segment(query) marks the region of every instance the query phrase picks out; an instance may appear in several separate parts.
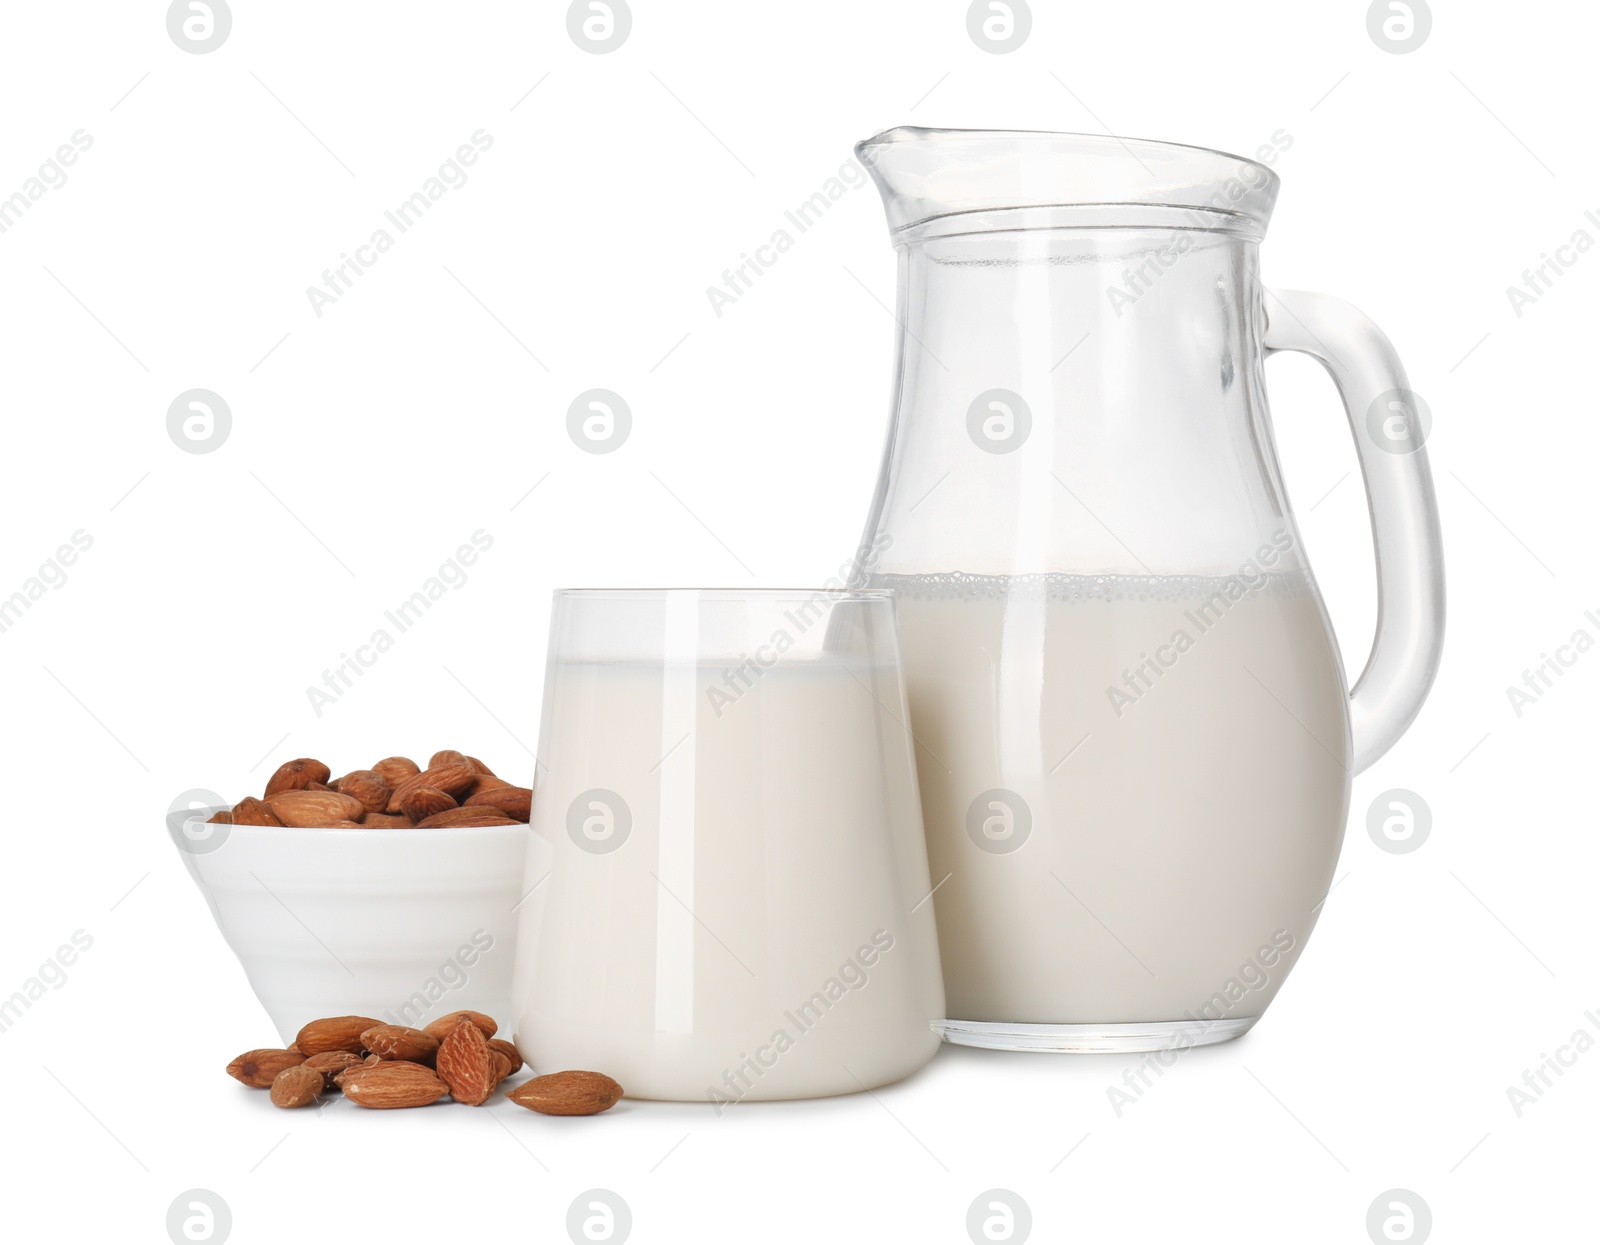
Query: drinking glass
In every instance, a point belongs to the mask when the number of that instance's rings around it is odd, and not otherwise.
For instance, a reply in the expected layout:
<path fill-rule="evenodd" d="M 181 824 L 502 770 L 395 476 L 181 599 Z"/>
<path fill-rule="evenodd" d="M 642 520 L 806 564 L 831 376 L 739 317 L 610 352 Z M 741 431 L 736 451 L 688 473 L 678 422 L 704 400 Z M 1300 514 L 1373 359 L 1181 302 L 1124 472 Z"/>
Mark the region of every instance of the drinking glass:
<path fill-rule="evenodd" d="M 555 595 L 513 998 L 517 1046 L 536 1069 L 589 1068 L 615 1076 L 630 1097 L 717 1102 L 823 1096 L 874 1087 L 906 1076 L 932 1057 L 945 1004 L 892 594 L 880 590 L 566 590 Z"/>

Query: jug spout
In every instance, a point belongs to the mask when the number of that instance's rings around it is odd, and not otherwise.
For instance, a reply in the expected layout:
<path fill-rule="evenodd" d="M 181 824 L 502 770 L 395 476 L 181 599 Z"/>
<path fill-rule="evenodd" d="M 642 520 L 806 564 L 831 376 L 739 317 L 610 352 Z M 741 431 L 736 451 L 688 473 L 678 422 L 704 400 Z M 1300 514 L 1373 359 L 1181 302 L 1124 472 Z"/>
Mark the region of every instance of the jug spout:
<path fill-rule="evenodd" d="M 1213 150 L 1154 141 L 1069 133 L 932 129 L 899 126 L 857 144 L 856 153 L 877 182 L 895 240 L 909 233 L 938 229 L 978 230 L 1077 224 L 1172 225 L 1229 230 L 1258 241 L 1263 234 L 1279 189 L 1279 178 L 1263 163 Z"/>

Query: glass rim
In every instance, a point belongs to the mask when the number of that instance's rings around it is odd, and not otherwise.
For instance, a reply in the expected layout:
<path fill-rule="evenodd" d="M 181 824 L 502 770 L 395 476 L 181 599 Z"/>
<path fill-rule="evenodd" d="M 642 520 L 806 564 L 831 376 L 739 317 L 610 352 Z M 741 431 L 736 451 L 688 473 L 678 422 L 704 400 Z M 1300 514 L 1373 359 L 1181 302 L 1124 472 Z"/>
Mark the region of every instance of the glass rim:
<path fill-rule="evenodd" d="M 552 598 L 642 600 L 660 600 L 672 594 L 693 594 L 701 598 L 732 602 L 744 600 L 760 602 L 825 599 L 833 601 L 868 600 L 893 600 L 895 590 L 878 588 L 827 588 L 821 587 L 775 588 L 698 587 L 623 587 L 619 588 L 565 588 L 552 590 Z"/>

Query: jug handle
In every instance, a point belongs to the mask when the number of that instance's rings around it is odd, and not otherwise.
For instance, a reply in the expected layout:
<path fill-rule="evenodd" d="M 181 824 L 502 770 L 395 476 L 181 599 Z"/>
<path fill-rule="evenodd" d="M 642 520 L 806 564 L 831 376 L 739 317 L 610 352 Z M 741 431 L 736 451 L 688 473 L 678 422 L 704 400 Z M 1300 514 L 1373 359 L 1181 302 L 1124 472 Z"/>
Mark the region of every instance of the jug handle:
<path fill-rule="evenodd" d="M 1364 478 L 1374 539 L 1378 586 L 1377 624 L 1370 656 L 1349 697 L 1353 747 L 1352 774 L 1366 769 L 1397 741 L 1417 715 L 1436 675 L 1443 647 L 1445 600 L 1442 542 L 1435 494 L 1426 451 L 1427 417 L 1408 385 L 1404 368 L 1383 332 L 1363 313 L 1343 301 L 1319 293 L 1266 290 L 1267 327 L 1263 343 L 1269 353 L 1290 349 L 1316 358 L 1331 375 L 1346 409 Z"/>

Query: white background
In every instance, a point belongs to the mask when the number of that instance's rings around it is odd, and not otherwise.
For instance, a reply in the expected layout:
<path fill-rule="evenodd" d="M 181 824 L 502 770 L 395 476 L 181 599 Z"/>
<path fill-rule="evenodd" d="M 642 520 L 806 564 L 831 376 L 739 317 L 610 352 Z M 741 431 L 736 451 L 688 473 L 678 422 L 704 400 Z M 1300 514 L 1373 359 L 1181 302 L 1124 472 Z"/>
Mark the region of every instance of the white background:
<path fill-rule="evenodd" d="M 1037 1240 L 1362 1241 L 1371 1200 L 1397 1186 L 1427 1200 L 1438 1241 L 1573 1240 L 1590 1231 L 1600 1053 L 1587 1052 L 1518 1118 L 1505 1090 L 1596 1018 L 1594 704 L 1600 657 L 1587 655 L 1519 718 L 1505 692 L 1600 609 L 1592 532 L 1594 311 L 1600 256 L 1590 252 L 1519 318 L 1505 291 L 1581 228 L 1600 241 L 1600 166 L 1592 135 L 1594 7 L 1437 4 L 1431 37 L 1407 56 L 1374 45 L 1362 3 L 1036 4 L 1031 38 L 1007 56 L 974 45 L 961 3 L 636 4 L 631 38 L 606 56 L 577 48 L 560 3 L 441 5 L 235 0 L 232 36 L 205 56 L 174 46 L 161 2 L 6 6 L 0 38 L 0 196 L 16 190 L 80 128 L 94 144 L 0 239 L 5 469 L 0 597 L 18 589 L 78 528 L 94 545 L 1 639 L 7 769 L 0 996 L 17 988 L 78 928 L 94 945 L 0 1040 L 8 1084 L 4 1220 L 13 1239 L 162 1241 L 173 1196 L 199 1186 L 227 1199 L 237 1242 L 434 1237 L 561 1240 L 567 1203 L 597 1185 L 628 1200 L 637 1240 L 964 1240 L 968 1203 L 995 1186 L 1027 1199 Z M 575 584 L 795 584 L 823 579 L 855 545 L 880 461 L 892 343 L 893 261 L 874 190 L 853 190 L 720 319 L 704 293 L 846 162 L 854 141 L 898 123 L 1109 131 L 1252 153 L 1280 129 L 1293 136 L 1262 267 L 1270 284 L 1345 296 L 1385 326 L 1436 418 L 1430 448 L 1449 554 L 1450 636 L 1439 685 L 1410 735 L 1357 783 L 1337 886 L 1298 970 L 1264 1021 L 1241 1042 L 1188 1055 L 1119 1119 L 1105 1094 L 1133 1059 L 941 1052 L 922 1074 L 870 1097 L 743 1107 L 718 1120 L 704 1106 L 628 1103 L 592 1121 L 547 1120 L 515 1109 L 280 1113 L 221 1074 L 228 1058 L 274 1037 L 161 825 L 168 802 L 191 786 L 250 794 L 280 759 L 315 754 L 342 770 L 389 753 L 461 747 L 525 782 L 531 773 L 550 589 Z M 1310 360 L 1286 356 L 1267 367 L 1285 473 L 1352 675 L 1362 664 L 1376 614 L 1360 473 L 1332 387 Z M 470 577 L 320 718 L 306 691 L 479 527 L 495 540 Z M 304 292 L 480 128 L 494 144 L 439 205 L 319 318 Z M 583 454 L 564 431 L 568 402 L 594 386 L 625 396 L 635 428 L 617 453 Z M 1373 797 L 1401 786 L 1432 806 L 1432 838 L 1409 856 L 1380 852 L 1364 828 Z M 195 386 L 227 399 L 233 432 L 214 453 L 181 453 L 165 431 L 168 403 Z"/>

